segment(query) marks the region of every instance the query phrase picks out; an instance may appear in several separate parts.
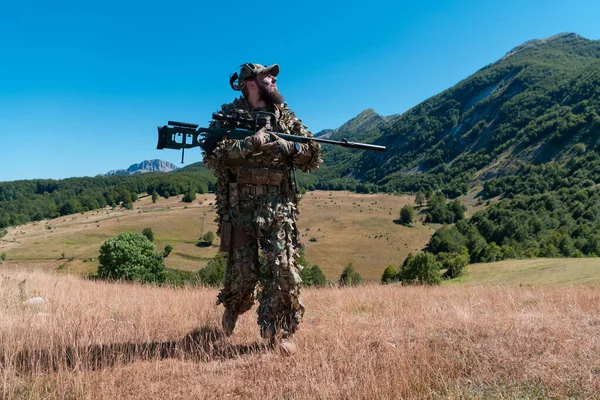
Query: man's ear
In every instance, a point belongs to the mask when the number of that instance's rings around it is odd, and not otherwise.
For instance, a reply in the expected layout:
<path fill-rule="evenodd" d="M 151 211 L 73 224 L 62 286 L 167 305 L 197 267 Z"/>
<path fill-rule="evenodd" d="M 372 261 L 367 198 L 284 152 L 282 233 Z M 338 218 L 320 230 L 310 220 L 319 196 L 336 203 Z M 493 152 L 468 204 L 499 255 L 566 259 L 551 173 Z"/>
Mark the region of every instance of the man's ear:
<path fill-rule="evenodd" d="M 254 80 L 250 80 L 246 83 L 246 87 L 249 89 L 256 89 L 258 87 L 256 82 Z"/>

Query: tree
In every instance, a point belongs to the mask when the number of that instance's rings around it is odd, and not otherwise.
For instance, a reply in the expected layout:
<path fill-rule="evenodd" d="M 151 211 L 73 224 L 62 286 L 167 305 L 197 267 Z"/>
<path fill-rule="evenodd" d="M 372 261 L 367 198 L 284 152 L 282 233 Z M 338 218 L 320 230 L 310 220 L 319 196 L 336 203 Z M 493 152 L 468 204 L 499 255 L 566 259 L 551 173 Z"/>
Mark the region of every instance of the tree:
<path fill-rule="evenodd" d="M 435 254 L 443 252 L 454 253 L 460 253 L 462 247 L 466 245 L 466 239 L 459 231 L 456 227 L 444 226 L 436 231 L 431 238 L 428 244 L 428 250 Z"/>
<path fill-rule="evenodd" d="M 419 207 L 422 207 L 426 200 L 426 197 L 424 193 L 420 190 L 416 193 L 415 202 Z"/>
<path fill-rule="evenodd" d="M 6 252 L 5 254 L 4 252 L 0 254 L 0 264 L 4 261 L 6 260 Z"/>
<path fill-rule="evenodd" d="M 466 207 L 457 199 L 455 199 L 447 205 L 447 208 L 449 212 L 453 215 L 451 223 L 456 222 L 463 219 L 466 211 Z"/>
<path fill-rule="evenodd" d="M 464 269 L 469 263 L 470 258 L 468 250 L 466 246 L 463 246 L 461 250 L 460 254 L 446 253 L 442 253 L 438 254 L 438 259 L 442 264 L 442 268 L 445 268 L 444 278 L 448 278 L 452 279 L 461 276 L 463 273 Z"/>
<path fill-rule="evenodd" d="M 192 202 L 196 199 L 196 195 L 195 190 L 194 190 L 191 188 L 189 188 L 185 194 L 182 199 L 183 202 L 191 203 Z"/>
<path fill-rule="evenodd" d="M 312 285 L 316 287 L 323 287 L 327 285 L 327 281 L 326 277 L 318 265 L 314 265 L 311 267 L 312 271 Z"/>
<path fill-rule="evenodd" d="M 157 202 L 159 196 L 157 192 L 155 191 L 157 190 L 153 190 L 151 195 L 152 197 L 152 203 L 156 203 L 156 200 Z"/>
<path fill-rule="evenodd" d="M 216 256 L 209 261 L 205 267 L 199 270 L 197 275 L 200 282 L 205 285 L 210 286 L 217 287 L 221 285 L 223 280 L 225 276 L 225 270 L 227 261 L 228 253 L 223 252 L 219 252 Z"/>
<path fill-rule="evenodd" d="M 164 282 L 166 277 L 165 268 L 162 255 L 157 253 L 155 247 L 145 236 L 135 233 L 129 232 L 125 232 L 106 240 L 100 249 L 99 259 L 100 263 L 98 270 L 97 276 L 102 279 L 119 279 L 136 281 L 146 283 L 160 283 Z"/>
<path fill-rule="evenodd" d="M 402 268 L 400 275 L 402 281 L 411 284 L 426 284 L 431 285 L 440 284 L 441 280 L 440 271 L 440 265 L 437 260 L 435 255 L 425 252 L 412 257 L 408 258 Z"/>
<path fill-rule="evenodd" d="M 318 265 L 314 265 L 311 267 L 304 267 L 300 273 L 300 276 L 302 280 L 303 285 L 308 287 L 312 286 L 319 287 L 323 287 L 327 285 L 327 279 Z"/>
<path fill-rule="evenodd" d="M 481 261 L 488 262 L 494 262 L 502 260 L 502 251 L 500 247 L 494 242 L 490 242 L 484 249 L 481 256 Z M 549 246 L 554 247 L 553 244 Z"/>
<path fill-rule="evenodd" d="M 430 196 L 427 205 L 427 211 L 426 222 L 443 223 L 450 219 L 448 216 L 448 211 L 445 203 L 446 199 L 443 193 L 437 192 Z"/>
<path fill-rule="evenodd" d="M 64 216 L 64 215 L 68 215 L 80 212 L 82 211 L 82 207 L 79 201 L 75 198 L 70 198 L 60 209 L 60 214 Z"/>
<path fill-rule="evenodd" d="M 149 241 L 153 242 L 154 238 L 154 236 L 153 232 L 151 228 L 144 228 L 142 232 L 142 233 Z"/>
<path fill-rule="evenodd" d="M 207 233 L 200 237 L 200 241 L 197 245 L 197 246 L 202 247 L 209 247 L 212 245 L 215 238 L 215 234 L 211 231 L 208 231 Z"/>
<path fill-rule="evenodd" d="M 173 246 L 169 244 L 170 245 L 165 246 L 163 253 L 163 258 L 167 258 L 169 256 L 173 249 Z"/>
<path fill-rule="evenodd" d="M 297 262 L 302 268 L 299 274 L 302 281 L 303 286 L 309 287 L 312 286 L 318 287 L 322 287 L 327 285 L 327 279 L 318 265 L 314 265 L 311 267 L 309 267 L 309 263 L 305 256 L 305 251 L 304 247 L 301 247 L 298 252 Z"/>
<path fill-rule="evenodd" d="M 400 216 L 400 222 L 404 225 L 411 225 L 413 221 L 415 216 L 415 211 L 414 209 L 411 205 L 407 204 L 401 209 Z"/>
<path fill-rule="evenodd" d="M 354 270 L 352 263 L 349 263 L 344 269 L 340 277 L 338 282 L 340 286 L 357 286 L 362 283 L 362 278 L 358 272 Z"/>
<path fill-rule="evenodd" d="M 392 282 L 396 281 L 397 272 L 393 266 L 389 265 L 384 271 L 382 276 L 381 279 L 381 283 L 384 284 L 392 283 Z"/>

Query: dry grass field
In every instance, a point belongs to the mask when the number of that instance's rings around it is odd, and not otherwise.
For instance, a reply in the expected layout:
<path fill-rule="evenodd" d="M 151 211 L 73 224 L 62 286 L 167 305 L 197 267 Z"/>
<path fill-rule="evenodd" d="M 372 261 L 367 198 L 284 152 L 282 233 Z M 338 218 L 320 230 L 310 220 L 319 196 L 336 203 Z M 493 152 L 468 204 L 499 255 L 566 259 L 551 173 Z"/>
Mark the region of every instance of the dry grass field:
<path fill-rule="evenodd" d="M 358 194 L 345 191 L 332 192 L 317 191 L 307 193 L 302 200 L 300 210 L 299 227 L 305 247 L 308 261 L 319 266 L 330 280 L 336 280 L 347 263 L 352 263 L 365 279 L 379 281 L 384 269 L 390 264 L 397 266 L 403 262 L 409 252 L 416 253 L 422 251 L 435 231 L 432 227 L 426 226 L 419 222 L 414 223 L 411 228 L 395 223 L 403 206 L 407 204 L 414 204 L 414 196 L 397 196 L 385 194 Z"/>
<path fill-rule="evenodd" d="M 161 251 L 168 243 L 175 248 L 166 261 L 168 268 L 195 271 L 205 266 L 208 260 L 216 255 L 218 240 L 209 248 L 195 246 L 202 234 L 211 231 L 216 232 L 214 200 L 214 194 L 201 195 L 191 204 L 181 202 L 181 197 L 162 198 L 153 204 L 149 196 L 144 197 L 134 203 L 134 210 L 110 209 L 88 212 L 25 225 L 8 229 L 8 234 L 0 240 L 0 253 L 6 252 L 9 265 L 29 265 L 34 268 L 55 269 L 62 265 L 61 271 L 75 273 L 94 273 L 98 265 L 97 259 L 100 246 L 108 238 L 126 230 L 141 233 L 147 226 L 153 230 L 157 249 Z M 347 192 L 316 191 L 305 194 L 300 204 L 301 213 L 298 223 L 306 250 L 306 257 L 311 264 L 318 264 L 329 280 L 337 280 L 342 270 L 348 263 L 352 263 L 365 279 L 378 281 L 387 264 L 400 265 L 409 252 L 419 252 L 425 245 L 435 230 L 418 222 L 411 228 L 394 223 L 403 205 L 414 202 L 414 197 L 379 194 L 370 195 Z"/>
<path fill-rule="evenodd" d="M 223 337 L 220 327 L 221 308 L 215 305 L 217 290 L 198 287 L 172 288 L 96 282 L 78 278 L 77 274 L 96 271 L 98 250 L 105 239 L 125 230 L 140 232 L 148 226 L 153 229 L 158 250 L 170 243 L 174 248 L 166 263 L 172 268 L 196 271 L 215 255 L 217 247 L 204 248 L 195 246 L 202 232 L 215 231 L 213 195 L 200 195 L 192 205 L 171 197 L 153 204 L 147 196 L 135 203 L 135 210 L 102 210 L 12 228 L 0 242 L 0 249 L 9 259 L 0 266 L 0 394 L 6 399 L 237 398 L 261 399 L 498 398 L 600 398 L 600 259 L 537 259 L 471 265 L 467 276 L 435 288 L 369 285 L 355 288 L 304 289 L 305 319 L 295 339 L 300 351 L 288 358 L 263 343 L 259 335 L 254 310 L 242 316 L 232 338 Z M 411 228 L 394 223 L 402 206 L 414 198 L 385 195 L 363 195 L 346 192 L 308 192 L 302 201 L 299 224 L 309 261 L 320 266 L 332 281 L 350 261 L 366 279 L 378 280 L 387 264 L 399 265 L 409 251 L 420 251 L 434 231 L 418 222 Z M 28 298 L 43 297 L 43 304 L 26 304 Z M 480 206 L 472 195 L 469 212 Z"/>
<path fill-rule="evenodd" d="M 595 287 L 538 287 L 460 285 L 436 287 L 413 287 L 369 285 L 357 288 L 304 290 L 306 316 L 296 339 L 299 351 L 288 358 L 261 343 L 253 311 L 243 316 L 232 338 L 223 338 L 219 326 L 221 307 L 215 306 L 216 290 L 203 288 L 177 289 L 86 281 L 77 277 L 14 267 L 0 270 L 0 394 L 6 399 L 118 399 L 131 398 L 258 399 L 503 398 L 599 398 L 600 386 L 600 291 Z M 23 302 L 33 296 L 41 296 L 46 302 L 32 306 Z"/>

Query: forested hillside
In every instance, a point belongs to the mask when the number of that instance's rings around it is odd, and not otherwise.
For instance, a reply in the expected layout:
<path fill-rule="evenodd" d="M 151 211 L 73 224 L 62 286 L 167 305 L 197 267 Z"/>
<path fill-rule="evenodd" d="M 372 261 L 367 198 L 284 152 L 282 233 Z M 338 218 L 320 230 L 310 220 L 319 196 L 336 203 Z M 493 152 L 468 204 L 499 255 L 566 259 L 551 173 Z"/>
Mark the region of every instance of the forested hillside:
<path fill-rule="evenodd" d="M 6 182 L 0 182 L 0 228 L 81 212 L 103 207 L 121 205 L 131 208 L 139 193 L 154 193 L 166 197 L 187 193 L 190 189 L 198 193 L 205 193 L 214 188 L 215 178 L 212 172 L 200 165 L 196 165 L 189 170 L 183 169 L 170 173 L 152 173 L 123 176 L 70 178 L 62 180 L 41 179 Z"/>
<path fill-rule="evenodd" d="M 555 162 L 562 163 L 573 155 L 597 150 L 600 131 L 600 41 L 588 40 L 574 34 L 562 34 L 548 39 L 530 41 L 514 49 L 496 63 L 487 66 L 453 87 L 431 98 L 399 116 L 379 119 L 370 109 L 347 124 L 352 126 L 354 121 L 363 119 L 366 112 L 370 115 L 369 124 L 357 124 L 356 129 L 340 129 L 329 134 L 334 139 L 346 137 L 352 140 L 363 140 L 387 146 L 386 154 L 327 148 L 324 168 L 316 174 L 314 186 L 333 189 L 337 186 L 355 187 L 361 181 L 363 190 L 414 191 L 421 189 L 442 189 L 450 198 L 462 194 L 476 181 L 487 181 L 495 177 L 518 173 L 522 165 Z"/>

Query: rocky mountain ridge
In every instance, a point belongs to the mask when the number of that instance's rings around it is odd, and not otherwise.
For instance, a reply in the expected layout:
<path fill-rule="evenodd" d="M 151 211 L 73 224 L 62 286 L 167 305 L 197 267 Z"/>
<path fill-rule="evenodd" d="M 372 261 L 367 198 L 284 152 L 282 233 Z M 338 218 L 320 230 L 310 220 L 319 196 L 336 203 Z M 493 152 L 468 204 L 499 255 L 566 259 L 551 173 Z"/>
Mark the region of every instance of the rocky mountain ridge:
<path fill-rule="evenodd" d="M 133 175 L 142 173 L 155 172 L 171 172 L 179 168 L 177 166 L 167 161 L 156 159 L 152 160 L 146 160 L 139 163 L 133 164 L 127 169 L 112 170 L 102 175 L 106 177 L 118 175 Z"/>

